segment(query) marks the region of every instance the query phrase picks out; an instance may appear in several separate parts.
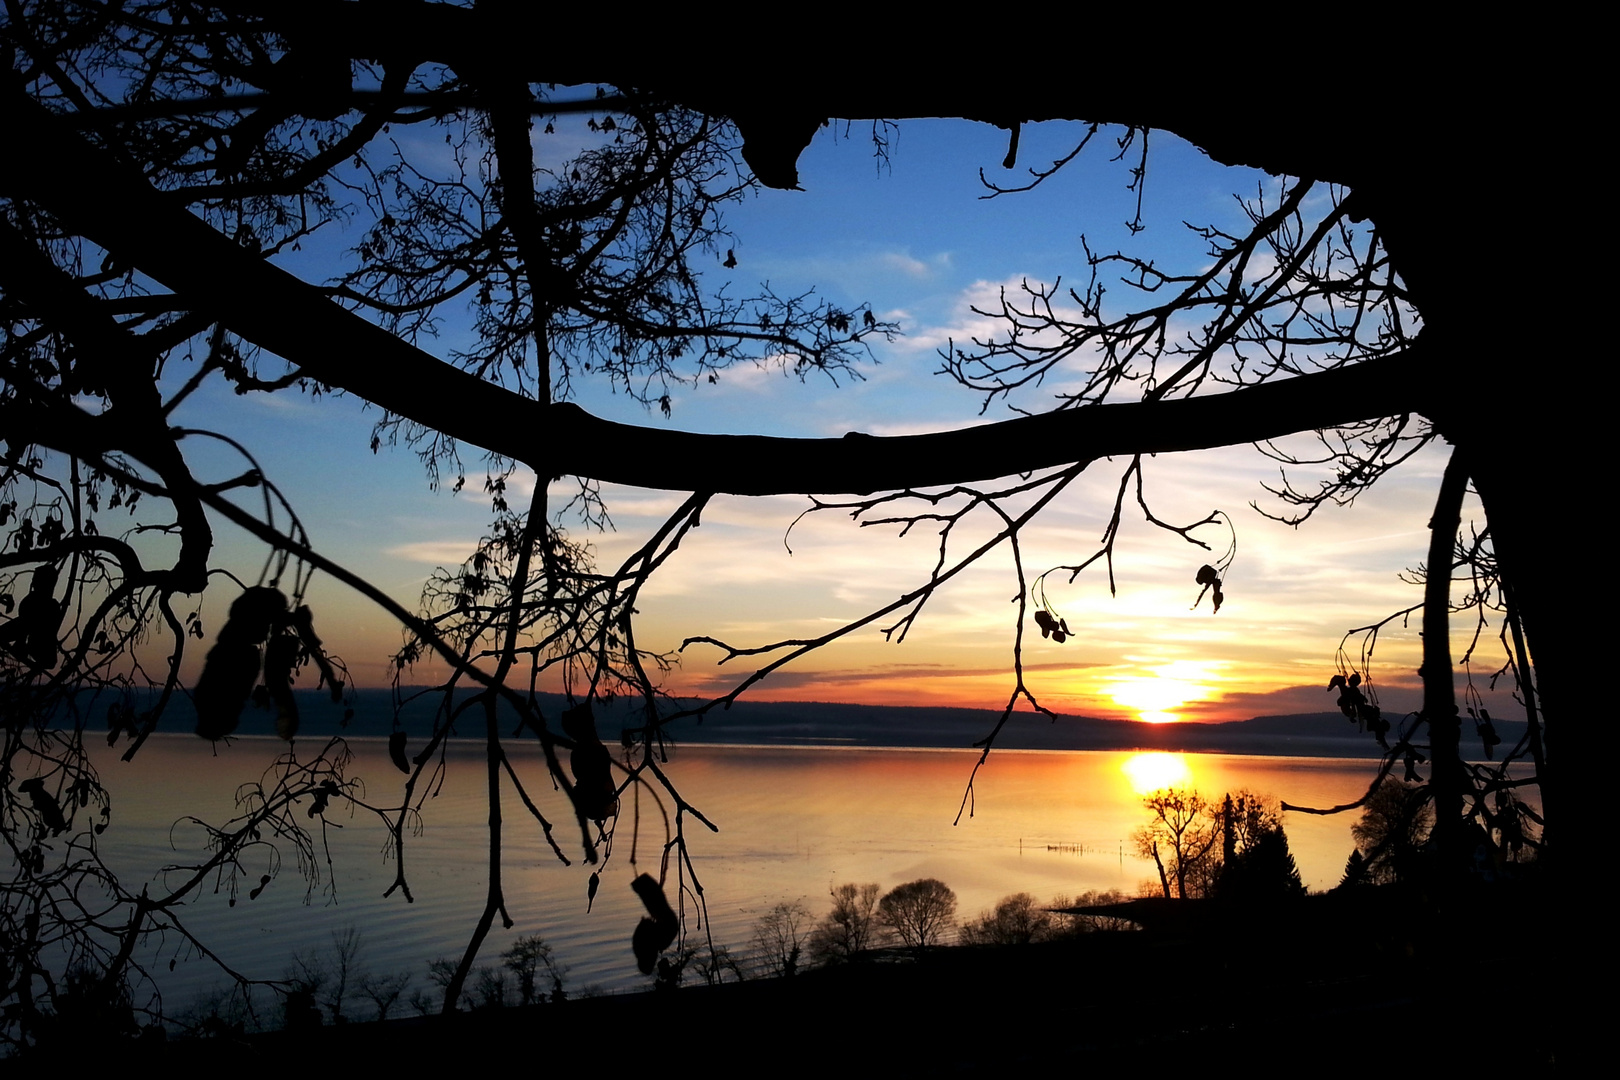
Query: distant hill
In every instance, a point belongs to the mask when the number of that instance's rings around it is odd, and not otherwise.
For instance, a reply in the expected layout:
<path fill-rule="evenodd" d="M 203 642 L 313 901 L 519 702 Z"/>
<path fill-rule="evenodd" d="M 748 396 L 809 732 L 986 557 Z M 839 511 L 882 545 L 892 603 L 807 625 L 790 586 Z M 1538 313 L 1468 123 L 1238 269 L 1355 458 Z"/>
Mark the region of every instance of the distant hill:
<path fill-rule="evenodd" d="M 1378 744 L 1337 712 L 1258 717 L 1240 722 L 1151 724 L 1066 715 L 1053 719 L 1030 713 L 1014 713 L 996 741 L 999 748 L 1054 750 L 1158 750 L 1282 756 L 1377 758 Z M 992 710 L 923 706 L 875 706 L 835 703 L 738 701 L 728 710 L 715 710 L 700 720 L 679 720 L 666 730 L 674 743 L 888 747 L 967 748 L 988 735 L 1000 714 Z M 389 690 L 356 690 L 351 720 L 343 724 L 344 707 L 333 705 L 324 693 L 298 691 L 303 738 L 342 734 L 360 737 L 384 737 L 395 727 Z M 639 724 L 632 701 L 619 701 L 598 709 L 598 725 L 605 740 L 613 741 L 618 730 Z M 432 731 L 437 698 L 418 698 L 403 709 L 400 723 L 414 739 Z M 249 706 L 243 713 L 239 734 L 274 735 L 274 713 Z M 162 727 L 169 731 L 190 731 L 196 724 L 188 698 L 173 702 Z M 1524 734 L 1524 722 L 1497 721 L 1498 732 L 1508 747 Z M 459 737 L 479 737 L 482 727 L 481 714 L 468 714 L 457 724 Z M 561 695 L 540 695 L 542 711 L 553 721 L 567 703 Z M 1465 723 L 1465 748 L 1478 757 L 1478 745 Z M 502 729 L 515 730 L 517 720 L 503 708 Z"/>

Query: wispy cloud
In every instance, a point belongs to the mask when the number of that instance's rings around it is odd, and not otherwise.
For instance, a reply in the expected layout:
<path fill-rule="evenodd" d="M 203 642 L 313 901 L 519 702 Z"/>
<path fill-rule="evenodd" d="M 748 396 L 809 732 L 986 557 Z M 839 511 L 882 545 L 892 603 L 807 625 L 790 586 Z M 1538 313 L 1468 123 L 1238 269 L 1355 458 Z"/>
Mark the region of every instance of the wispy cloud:
<path fill-rule="evenodd" d="M 952 259 L 949 252 L 938 253 L 925 260 L 915 257 L 908 251 L 892 251 L 883 253 L 876 258 L 879 264 L 886 268 L 920 280 L 931 279 L 952 268 Z"/>
<path fill-rule="evenodd" d="M 980 279 L 961 289 L 946 305 L 943 317 L 931 324 L 918 323 L 906 326 L 906 335 L 896 346 L 898 351 L 933 352 L 951 347 L 971 349 L 974 341 L 1006 340 L 1011 330 L 1006 312 L 1028 312 L 1033 308 L 1044 313 L 1046 304 L 1038 296 L 1052 287 L 1037 275 L 1014 274 L 998 280 Z M 1051 313 L 1062 320 L 1079 318 L 1079 310 L 1065 292 L 1059 291 L 1051 299 Z M 1024 334 L 1023 340 L 1030 345 L 1051 344 L 1060 340 L 1055 331 L 1044 330 Z"/>
<path fill-rule="evenodd" d="M 457 567 L 472 555 L 477 545 L 477 538 L 463 540 L 437 540 L 421 541 L 391 546 L 383 549 L 383 554 L 394 559 L 433 566 Z"/>

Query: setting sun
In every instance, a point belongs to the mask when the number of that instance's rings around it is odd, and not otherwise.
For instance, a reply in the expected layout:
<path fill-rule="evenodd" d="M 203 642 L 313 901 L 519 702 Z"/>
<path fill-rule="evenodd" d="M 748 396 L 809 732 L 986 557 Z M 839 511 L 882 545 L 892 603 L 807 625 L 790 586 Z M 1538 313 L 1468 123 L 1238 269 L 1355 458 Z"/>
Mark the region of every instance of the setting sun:
<path fill-rule="evenodd" d="M 1113 680 L 1108 694 L 1116 704 L 1135 710 L 1140 721 L 1151 723 L 1176 722 L 1179 718 L 1173 710 L 1190 702 L 1207 700 L 1215 691 L 1205 683 L 1216 678 L 1200 665 L 1187 661 L 1175 661 L 1146 669 L 1152 674 L 1122 676 Z"/>

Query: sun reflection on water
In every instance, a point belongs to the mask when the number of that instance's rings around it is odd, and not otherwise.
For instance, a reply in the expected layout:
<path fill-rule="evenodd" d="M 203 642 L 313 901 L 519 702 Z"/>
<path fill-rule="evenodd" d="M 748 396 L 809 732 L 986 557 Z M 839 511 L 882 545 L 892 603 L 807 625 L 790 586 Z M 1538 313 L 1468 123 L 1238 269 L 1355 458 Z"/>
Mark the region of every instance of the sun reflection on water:
<path fill-rule="evenodd" d="M 1138 795 L 1145 795 L 1161 789 L 1186 787 L 1191 786 L 1193 775 L 1184 755 L 1178 753 L 1156 752 L 1145 752 L 1132 755 L 1120 764 L 1120 769 Z"/>

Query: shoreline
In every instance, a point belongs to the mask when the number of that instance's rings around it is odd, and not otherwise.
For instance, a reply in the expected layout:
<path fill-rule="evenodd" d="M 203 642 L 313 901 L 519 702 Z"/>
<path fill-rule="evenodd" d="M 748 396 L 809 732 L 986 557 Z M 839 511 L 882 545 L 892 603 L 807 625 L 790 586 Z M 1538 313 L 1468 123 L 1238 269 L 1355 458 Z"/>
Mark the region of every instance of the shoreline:
<path fill-rule="evenodd" d="M 1378 760 L 1384 752 L 1373 737 L 1336 712 L 1257 717 L 1224 723 L 1188 722 L 1149 724 L 1137 721 L 1015 712 L 1003 725 L 993 746 L 997 751 L 1090 750 Z M 730 709 L 672 722 L 664 733 L 673 745 L 720 745 L 759 748 L 825 748 L 977 750 L 1002 716 L 997 710 L 925 706 L 873 706 L 839 703 L 738 701 Z M 358 690 L 342 705 L 335 705 L 323 691 L 295 690 L 302 718 L 299 739 L 387 737 L 397 725 L 390 690 Z M 416 698 L 398 712 L 397 726 L 414 741 L 432 732 L 437 712 L 432 701 Z M 620 700 L 598 708 L 596 720 L 604 739 L 615 743 L 617 731 L 641 726 L 632 703 Z M 248 706 L 231 738 L 276 737 L 273 712 Z M 196 716 L 187 697 L 173 699 L 157 733 L 191 733 Z M 1495 723 L 1505 745 L 1511 747 L 1522 736 L 1523 723 L 1500 719 Z M 558 715 L 567 704 L 561 695 L 538 695 L 544 714 Z M 502 729 L 516 730 L 516 715 L 501 717 Z M 450 736 L 483 739 L 469 724 L 467 736 Z"/>

